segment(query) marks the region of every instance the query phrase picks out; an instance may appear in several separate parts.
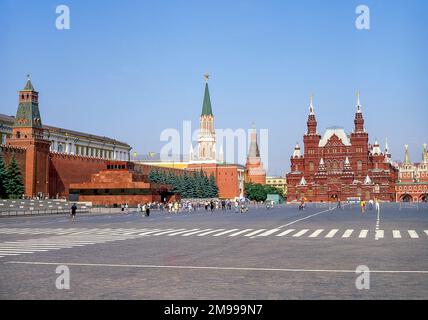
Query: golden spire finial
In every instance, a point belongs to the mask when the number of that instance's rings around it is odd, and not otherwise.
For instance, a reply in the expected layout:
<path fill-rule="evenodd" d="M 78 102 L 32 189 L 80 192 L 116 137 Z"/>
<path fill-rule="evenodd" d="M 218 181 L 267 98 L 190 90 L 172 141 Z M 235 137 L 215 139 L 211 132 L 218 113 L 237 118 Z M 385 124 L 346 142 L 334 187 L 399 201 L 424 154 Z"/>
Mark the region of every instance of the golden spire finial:
<path fill-rule="evenodd" d="M 204 76 L 205 81 L 208 82 L 208 81 L 210 77 L 211 76 L 207 73 L 205 73 Z"/>

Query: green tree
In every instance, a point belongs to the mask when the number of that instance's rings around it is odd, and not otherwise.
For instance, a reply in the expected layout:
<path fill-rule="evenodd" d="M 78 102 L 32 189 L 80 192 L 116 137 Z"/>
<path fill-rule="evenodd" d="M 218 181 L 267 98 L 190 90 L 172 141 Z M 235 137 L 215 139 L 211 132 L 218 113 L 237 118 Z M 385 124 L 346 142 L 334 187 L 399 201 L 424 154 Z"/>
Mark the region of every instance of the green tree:
<path fill-rule="evenodd" d="M 149 173 L 148 177 L 150 182 L 153 183 L 157 183 L 159 180 L 159 172 L 156 168 L 156 170 L 151 170 Z"/>
<path fill-rule="evenodd" d="M 218 186 L 217 186 L 215 178 L 213 174 L 211 174 L 209 180 L 209 197 L 215 198 L 218 197 Z"/>
<path fill-rule="evenodd" d="M 3 156 L 0 152 L 0 198 L 4 198 L 7 196 L 5 187 L 6 175 L 6 169 L 3 158 Z"/>
<path fill-rule="evenodd" d="M 15 158 L 16 157 L 12 157 L 11 161 L 8 166 L 6 172 L 5 186 L 6 192 L 9 198 L 17 198 L 21 197 L 24 192 L 24 190 L 23 179 L 20 171 L 19 166 Z"/>
<path fill-rule="evenodd" d="M 280 190 L 274 187 L 260 184 L 248 183 L 246 184 L 245 185 L 245 191 L 247 196 L 250 200 L 259 201 L 264 201 L 267 199 L 267 195 L 270 194 L 281 194 Z"/>

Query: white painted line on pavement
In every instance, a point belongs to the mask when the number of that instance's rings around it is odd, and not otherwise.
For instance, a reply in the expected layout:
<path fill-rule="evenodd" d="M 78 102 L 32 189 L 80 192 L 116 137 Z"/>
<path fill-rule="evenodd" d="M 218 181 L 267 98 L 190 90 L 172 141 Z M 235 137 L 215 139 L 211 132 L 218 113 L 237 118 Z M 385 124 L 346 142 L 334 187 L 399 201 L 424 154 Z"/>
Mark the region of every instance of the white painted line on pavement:
<path fill-rule="evenodd" d="M 428 237 L 428 230 L 424 230 L 425 233 Z"/>
<path fill-rule="evenodd" d="M 181 236 L 187 237 L 188 236 L 194 235 L 195 234 L 204 232 L 212 230 L 213 229 L 202 229 L 204 230 L 200 230 L 187 233 L 182 234 Z"/>
<path fill-rule="evenodd" d="M 244 235 L 246 237 L 250 237 L 262 232 L 266 231 L 268 229 L 259 229 Z"/>
<path fill-rule="evenodd" d="M 196 228 L 194 229 L 193 229 L 181 231 L 176 232 L 167 234 L 167 236 L 173 236 L 178 235 L 189 232 L 195 231 L 199 231 L 201 229 Z"/>
<path fill-rule="evenodd" d="M 327 238 L 333 238 L 335 235 L 339 230 L 337 229 L 333 229 L 324 237 Z"/>
<path fill-rule="evenodd" d="M 309 235 L 309 238 L 314 238 L 319 236 L 324 230 L 325 229 L 317 229 L 317 230 L 313 232 L 313 233 Z"/>
<path fill-rule="evenodd" d="M 416 232 L 415 230 L 408 230 L 409 236 L 412 238 L 419 238 L 419 236 Z"/>
<path fill-rule="evenodd" d="M 281 228 L 289 226 L 293 224 L 310 218 L 326 212 L 332 211 L 333 210 L 337 208 L 335 207 L 333 208 L 332 208 L 310 215 L 306 217 L 301 218 L 286 224 L 279 227 L 277 228 Z"/>
<path fill-rule="evenodd" d="M 164 231 L 157 233 L 151 235 L 156 236 L 164 235 L 170 233 L 180 231 L 184 231 L 188 229 L 180 228 L 182 229 L 168 229 L 165 231 Z"/>
<path fill-rule="evenodd" d="M 265 237 L 277 232 L 281 230 L 277 228 L 273 229 L 272 229 L 264 232 L 255 236 L 256 237 Z"/>
<path fill-rule="evenodd" d="M 342 238 L 349 238 L 352 234 L 354 230 L 352 229 L 347 229 L 342 236 Z"/>
<path fill-rule="evenodd" d="M 196 235 L 199 236 L 203 236 L 211 234 L 217 232 L 223 231 L 225 229 L 216 229 L 214 230 L 209 231 Z"/>
<path fill-rule="evenodd" d="M 309 229 L 304 229 L 300 231 L 293 235 L 293 237 L 299 237 L 303 235 L 309 231 Z"/>
<path fill-rule="evenodd" d="M 162 232 L 160 231 L 164 231 L 167 229 L 155 229 L 151 231 L 148 231 L 138 234 L 140 236 L 149 235 L 155 233 Z"/>
<path fill-rule="evenodd" d="M 368 232 L 369 230 L 364 229 L 363 231 L 362 229 L 359 235 L 359 238 L 366 238 L 368 234 Z"/>
<path fill-rule="evenodd" d="M 231 230 L 227 230 L 213 235 L 215 237 L 230 233 L 236 231 L 240 229 L 229 229 Z"/>
<path fill-rule="evenodd" d="M 260 271 L 283 272 L 297 272 L 320 273 L 350 273 L 355 274 L 355 269 L 315 269 L 293 268 L 269 268 L 247 267 L 229 267 L 207 266 L 182 266 L 160 265 L 147 265 L 125 264 L 106 264 L 84 263 L 53 262 L 18 261 L 7 261 L 3 264 L 13 264 L 36 265 L 60 265 L 75 266 L 98 267 L 136 268 L 166 269 L 180 269 L 203 270 L 213 270 L 236 271 Z M 428 274 L 428 270 L 370 270 L 371 273 L 398 273 L 421 274 Z"/>
<path fill-rule="evenodd" d="M 393 236 L 393 238 L 402 238 L 401 234 L 399 230 L 392 230 Z"/>
<path fill-rule="evenodd" d="M 384 238 L 384 230 L 375 230 L 375 240 L 381 239 Z"/>
<path fill-rule="evenodd" d="M 237 232 L 230 235 L 228 236 L 230 237 L 234 237 L 239 235 L 253 230 L 254 229 L 244 229 L 246 230 L 242 230 Z"/>
<path fill-rule="evenodd" d="M 289 229 L 287 230 L 286 230 L 282 232 L 281 233 L 276 235 L 276 236 L 281 237 L 287 235 L 292 232 L 296 230 L 294 229 Z"/>

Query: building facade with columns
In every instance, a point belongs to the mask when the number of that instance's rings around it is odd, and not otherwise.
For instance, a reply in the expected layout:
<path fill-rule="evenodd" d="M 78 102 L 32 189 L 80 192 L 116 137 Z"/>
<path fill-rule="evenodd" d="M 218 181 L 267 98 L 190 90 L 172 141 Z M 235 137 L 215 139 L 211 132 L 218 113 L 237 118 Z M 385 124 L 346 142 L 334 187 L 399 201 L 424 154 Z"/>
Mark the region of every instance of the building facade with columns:
<path fill-rule="evenodd" d="M 408 145 L 405 146 L 405 155 L 404 162 L 399 164 L 399 169 L 398 180 L 395 187 L 396 191 L 396 202 L 428 202 L 428 156 L 426 143 L 423 146 L 421 161 L 420 163 L 412 163 L 410 160 L 408 150 Z"/>
<path fill-rule="evenodd" d="M 50 151 L 53 152 L 85 156 L 103 159 L 127 161 L 130 160 L 130 152 L 132 148 L 129 144 L 110 138 L 52 126 L 42 124 L 42 128 L 43 138 L 50 141 Z M 0 144 L 6 144 L 6 138 L 12 137 L 12 131 L 15 121 L 15 117 L 10 115 L 0 114 Z M 26 87 L 21 93 L 21 97 L 26 95 L 29 90 L 34 90 L 31 81 L 28 79 Z"/>
<path fill-rule="evenodd" d="M 43 125 L 39 108 L 39 94 L 34 88 L 30 79 L 28 78 L 25 87 L 19 91 L 17 112 L 15 117 L 1 115 L 2 144 L 0 146 L 0 151 L 7 165 L 14 157 L 18 163 L 24 181 L 25 196 L 30 197 L 38 196 L 47 197 L 68 197 L 70 184 L 83 182 L 89 179 L 91 175 L 96 173 L 105 167 L 105 161 L 125 160 L 129 160 L 130 145 L 109 138 Z"/>
<path fill-rule="evenodd" d="M 383 201 L 395 201 L 395 185 L 398 175 L 398 170 L 390 161 L 391 157 L 386 144 L 383 153 L 377 141 L 373 144 L 369 144 L 369 138 L 364 126 L 364 119 L 358 93 L 354 124 L 354 130 L 348 135 L 341 126 L 328 128 L 322 137 L 317 130 L 317 124 L 312 97 L 310 103 L 307 124 L 307 131 L 303 138 L 304 146 L 303 152 L 297 143 L 291 158 L 290 172 L 286 176 L 288 187 L 287 201 L 299 201 L 304 198 L 308 201 L 321 202 L 334 201 L 355 198 L 366 200 L 377 198 Z"/>
<path fill-rule="evenodd" d="M 131 146 L 126 143 L 114 139 L 81 132 L 47 125 L 42 125 L 44 138 L 51 141 L 50 147 L 50 151 L 53 152 L 94 157 L 104 159 L 128 161 L 130 157 Z M 7 138 L 12 136 L 12 130 L 15 119 L 15 116 L 9 116 L 4 114 L 0 114 L 0 134 L 1 144 L 5 144 Z"/>

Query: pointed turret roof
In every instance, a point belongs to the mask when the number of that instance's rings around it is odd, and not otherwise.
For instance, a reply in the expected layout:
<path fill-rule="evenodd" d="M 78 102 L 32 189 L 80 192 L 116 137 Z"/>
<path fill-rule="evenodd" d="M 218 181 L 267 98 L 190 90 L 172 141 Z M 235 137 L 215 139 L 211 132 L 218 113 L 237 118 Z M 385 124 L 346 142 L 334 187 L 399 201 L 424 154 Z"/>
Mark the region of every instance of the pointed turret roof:
<path fill-rule="evenodd" d="M 299 183 L 299 185 L 307 185 L 307 183 L 303 175 Z"/>
<path fill-rule="evenodd" d="M 248 157 L 251 158 L 255 158 L 260 157 L 260 153 L 259 148 L 257 141 L 257 133 L 256 129 L 253 129 L 253 131 L 251 134 L 251 138 L 249 150 Z"/>
<path fill-rule="evenodd" d="M 361 92 L 357 91 L 357 102 L 356 106 L 357 110 L 356 111 L 357 113 L 361 113 L 362 112 L 361 109 L 360 97 L 360 93 Z"/>
<path fill-rule="evenodd" d="M 300 147 L 298 143 L 296 143 L 296 145 L 294 149 L 293 155 L 294 159 L 296 157 L 300 157 L 301 155 L 301 151 Z"/>
<path fill-rule="evenodd" d="M 35 91 L 35 90 L 32 84 L 30 77 L 30 75 L 27 75 L 27 81 L 25 86 L 23 90 L 24 91 Z"/>
<path fill-rule="evenodd" d="M 309 114 L 309 115 L 313 115 L 315 114 L 314 112 L 313 99 L 313 95 L 311 95 L 310 98 Z"/>
<path fill-rule="evenodd" d="M 370 175 L 367 175 L 364 181 L 364 184 L 372 184 L 372 181 L 370 177 L 368 176 Z"/>
<path fill-rule="evenodd" d="M 376 139 L 372 149 L 372 154 L 375 155 L 379 155 L 381 154 L 381 150 L 377 139 Z"/>
<path fill-rule="evenodd" d="M 348 156 L 345 159 L 344 166 L 344 170 L 347 171 L 351 171 L 352 169 Z"/>
<path fill-rule="evenodd" d="M 406 143 L 405 148 L 405 156 L 404 163 L 406 164 L 410 164 L 409 156 L 408 151 L 408 146 Z"/>
<path fill-rule="evenodd" d="M 204 76 L 206 81 L 205 88 L 203 104 L 202 111 L 201 115 L 213 115 L 210 98 L 208 83 L 209 75 L 207 74 L 205 75 Z"/>

